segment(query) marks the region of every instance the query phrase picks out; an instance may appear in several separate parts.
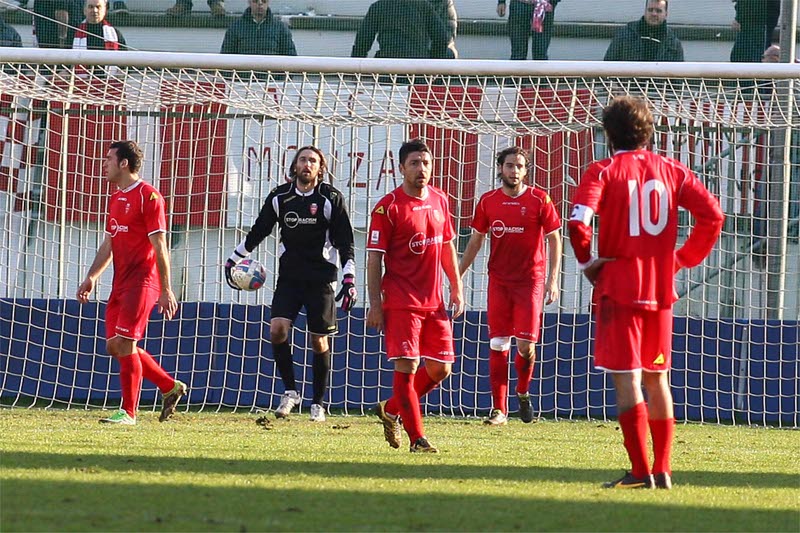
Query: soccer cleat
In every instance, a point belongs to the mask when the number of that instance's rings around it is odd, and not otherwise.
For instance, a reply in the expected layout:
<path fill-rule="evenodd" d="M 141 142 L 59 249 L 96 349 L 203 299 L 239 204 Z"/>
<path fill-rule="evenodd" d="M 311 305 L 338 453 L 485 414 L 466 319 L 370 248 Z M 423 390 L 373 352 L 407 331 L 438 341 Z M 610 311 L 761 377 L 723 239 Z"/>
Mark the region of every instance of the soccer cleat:
<path fill-rule="evenodd" d="M 410 448 L 410 452 L 415 453 L 439 453 L 438 449 L 429 443 L 425 436 L 419 438 L 412 444 Z"/>
<path fill-rule="evenodd" d="M 312 404 L 310 410 L 310 420 L 313 422 L 325 422 L 326 420 L 325 410 L 323 406 L 318 404 Z"/>
<path fill-rule="evenodd" d="M 162 409 L 159 418 L 159 422 L 164 422 L 173 416 L 176 410 L 176 406 L 180 399 L 186 394 L 187 390 L 186 384 L 176 379 L 172 390 L 168 393 L 164 394 L 163 398 Z"/>
<path fill-rule="evenodd" d="M 224 1 L 220 0 L 220 1 L 214 3 L 210 5 L 211 15 L 215 17 L 222 17 L 226 16 L 226 12 L 225 8 Z"/>
<path fill-rule="evenodd" d="M 669 473 L 663 472 L 665 473 L 653 474 L 655 487 L 657 489 L 672 489 L 672 485 L 671 476 Z"/>
<path fill-rule="evenodd" d="M 519 416 L 523 423 L 531 423 L 534 418 L 533 409 L 530 400 L 530 394 L 518 394 L 519 406 Z"/>
<path fill-rule="evenodd" d="M 485 425 L 497 426 L 506 425 L 508 420 L 506 415 L 502 411 L 498 409 L 493 409 L 490 413 L 489 419 L 484 420 Z"/>
<path fill-rule="evenodd" d="M 654 485 L 653 476 L 648 474 L 645 478 L 635 478 L 630 472 L 626 472 L 622 478 L 609 482 L 603 483 L 602 487 L 612 489 L 653 489 Z"/>
<path fill-rule="evenodd" d="M 132 417 L 124 410 L 120 409 L 112 414 L 106 418 L 100 419 L 99 422 L 107 424 L 128 425 L 136 425 L 136 419 Z"/>
<path fill-rule="evenodd" d="M 385 411 L 385 406 L 388 401 L 378 402 L 374 412 L 380 418 L 383 425 L 385 441 L 393 448 L 399 448 L 402 437 L 402 428 L 400 418 L 399 416 L 395 416 L 394 418 Z"/>
<path fill-rule="evenodd" d="M 296 391 L 288 391 L 283 396 L 278 408 L 275 412 L 276 418 L 287 418 L 294 407 L 299 406 L 301 402 L 301 399 L 299 395 Z"/>

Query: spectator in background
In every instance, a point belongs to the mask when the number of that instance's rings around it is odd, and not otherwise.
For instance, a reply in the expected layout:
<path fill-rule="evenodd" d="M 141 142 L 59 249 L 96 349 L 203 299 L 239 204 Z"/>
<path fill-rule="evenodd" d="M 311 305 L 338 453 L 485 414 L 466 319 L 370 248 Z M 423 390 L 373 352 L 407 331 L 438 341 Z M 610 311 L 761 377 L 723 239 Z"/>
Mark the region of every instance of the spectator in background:
<path fill-rule="evenodd" d="M 455 40 L 457 32 L 457 13 L 455 7 L 454 0 L 429 0 L 434 9 L 446 26 L 448 38 L 447 49 L 447 57 L 451 59 L 458 59 L 458 52 L 455 45 Z"/>
<path fill-rule="evenodd" d="M 780 0 L 734 0 L 736 13 L 732 26 L 737 33 L 730 57 L 730 62 L 760 62 L 763 52 L 772 44 L 772 37 L 780 16 Z"/>
<path fill-rule="evenodd" d="M 270 55 L 279 55 L 296 56 L 297 54 L 290 29 L 283 21 L 273 15 L 269 7 L 269 0 L 249 0 L 249 6 L 240 18 L 231 25 L 226 32 L 221 49 L 221 54 Z"/>
<path fill-rule="evenodd" d="M 2 12 L 0 10 L 0 47 L 22 47 L 21 37 L 17 31 L 10 25 L 6 24 L 2 16 Z"/>
<path fill-rule="evenodd" d="M 639 20 L 630 22 L 624 27 L 620 29 L 612 40 L 604 56 L 604 61 L 636 61 L 659 62 L 680 62 L 685 60 L 682 45 L 677 36 L 667 24 L 668 10 L 668 0 L 649 0 L 646 4 L 645 13 Z"/>
<path fill-rule="evenodd" d="M 69 26 L 77 26 L 83 19 L 83 0 L 36 0 L 33 5 L 33 32 L 37 46 L 41 48 L 70 48 L 75 30 Z"/>
<path fill-rule="evenodd" d="M 166 10 L 166 14 L 170 16 L 180 17 L 189 15 L 191 13 L 193 6 L 192 0 L 177 0 L 174 6 Z M 224 2 L 223 0 L 206 0 L 210 8 L 211 15 L 217 17 L 222 17 L 226 16 L 226 12 Z"/>
<path fill-rule="evenodd" d="M 555 8 L 561 0 L 510 0 L 508 24 L 508 32 L 511 43 L 511 60 L 525 60 L 527 56 L 528 44 L 530 40 L 531 60 L 547 60 L 549 47 L 552 36 Z M 497 9 L 497 16 L 504 17 L 506 12 L 506 0 L 498 0 Z"/>
<path fill-rule="evenodd" d="M 351 53 L 351 57 L 366 57 L 376 37 L 380 48 L 374 56 L 378 58 L 447 58 L 448 31 L 429 0 L 377 0 L 370 7 L 357 33 Z"/>
<path fill-rule="evenodd" d="M 122 34 L 107 20 L 108 6 L 108 0 L 85 0 L 84 9 L 85 20 L 79 25 L 74 37 L 72 48 L 78 50 L 120 50 L 125 49 L 125 40 Z"/>

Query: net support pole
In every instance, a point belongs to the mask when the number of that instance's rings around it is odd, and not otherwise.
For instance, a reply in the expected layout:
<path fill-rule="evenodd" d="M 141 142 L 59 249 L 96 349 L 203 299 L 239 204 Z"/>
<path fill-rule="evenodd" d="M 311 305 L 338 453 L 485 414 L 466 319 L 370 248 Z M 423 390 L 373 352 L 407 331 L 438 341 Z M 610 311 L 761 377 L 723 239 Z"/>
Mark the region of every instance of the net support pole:
<path fill-rule="evenodd" d="M 767 318 L 777 320 L 784 319 L 784 308 L 786 273 L 786 254 L 788 231 L 789 198 L 791 170 L 791 127 L 794 104 L 794 83 L 791 78 L 776 83 L 778 103 L 786 119 L 786 125 L 776 130 L 772 145 L 771 170 L 768 174 L 768 185 L 767 264 Z M 780 30 L 781 62 L 790 63 L 794 61 L 796 48 L 798 0 L 782 0 Z"/>

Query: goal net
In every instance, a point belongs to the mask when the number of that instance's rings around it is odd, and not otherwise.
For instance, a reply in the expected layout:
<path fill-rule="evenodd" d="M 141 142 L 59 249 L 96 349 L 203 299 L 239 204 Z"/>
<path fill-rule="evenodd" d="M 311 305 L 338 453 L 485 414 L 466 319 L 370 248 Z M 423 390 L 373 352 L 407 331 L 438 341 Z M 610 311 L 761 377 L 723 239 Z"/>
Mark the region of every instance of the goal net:
<path fill-rule="evenodd" d="M 652 64 L 547 62 L 354 60 L 325 58 L 250 57 L 9 49 L 0 63 L 0 395 L 3 405 L 118 406 L 120 395 L 116 364 L 105 352 L 104 307 L 110 291 L 111 269 L 101 277 L 92 304 L 79 305 L 74 296 L 101 242 L 109 189 L 101 166 L 111 141 L 132 138 L 145 148 L 142 176 L 167 198 L 173 282 L 181 306 L 177 317 L 168 321 L 153 313 L 143 345 L 190 387 L 189 409 L 274 409 L 283 391 L 272 359 L 268 326 L 279 244 L 273 234 L 253 254 L 268 268 L 266 287 L 254 293 L 231 292 L 224 281 L 222 264 L 253 222 L 269 190 L 288 179 L 288 166 L 298 146 L 316 144 L 327 155 L 334 185 L 344 193 L 356 235 L 357 287 L 365 295 L 366 230 L 371 206 L 401 182 L 396 154 L 402 141 L 421 136 L 434 152 L 434 184 L 448 193 L 461 253 L 469 237 L 472 213 L 479 195 L 498 186 L 493 156 L 504 147 L 518 145 L 532 151 L 531 183 L 547 192 L 565 221 L 577 182 L 590 162 L 609 153 L 598 119 L 600 109 L 616 94 L 646 97 L 657 118 L 653 150 L 684 162 L 718 198 L 727 217 L 722 237 L 701 267 L 678 273 L 672 381 L 678 419 L 798 426 L 800 267 L 797 236 L 800 201 L 800 117 L 797 70 L 788 65 Z M 558 302 L 546 306 L 531 395 L 538 414 L 559 418 L 615 416 L 610 384 L 591 364 L 590 287 L 580 275 L 566 243 Z M 427 414 L 480 416 L 491 408 L 486 324 L 487 244 L 465 277 L 466 316 L 454 322 L 458 360 L 452 376 L 424 400 Z M 339 315 L 339 333 L 334 336 L 330 408 L 357 415 L 391 394 L 391 374 L 378 333 L 365 328 L 365 308 Z M 301 315 L 291 338 L 302 395 L 310 399 L 310 344 Z M 145 382 L 142 399 L 144 409 L 158 404 L 157 389 Z M 685 239 L 692 220 L 682 212 L 680 238 Z"/>

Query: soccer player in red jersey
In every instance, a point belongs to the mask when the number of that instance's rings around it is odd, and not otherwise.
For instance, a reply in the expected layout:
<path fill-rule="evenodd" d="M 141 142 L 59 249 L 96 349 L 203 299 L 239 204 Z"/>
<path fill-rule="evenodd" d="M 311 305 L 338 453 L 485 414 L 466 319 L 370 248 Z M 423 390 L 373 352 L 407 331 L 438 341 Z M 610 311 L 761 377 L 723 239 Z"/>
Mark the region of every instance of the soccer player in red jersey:
<path fill-rule="evenodd" d="M 368 256 L 367 275 L 369 302 L 367 326 L 384 331 L 387 356 L 394 364 L 393 397 L 377 405 L 376 413 L 383 422 L 385 439 L 393 448 L 400 448 L 401 424 L 409 436 L 411 452 L 438 453 L 437 449 L 429 443 L 424 433 L 419 400 L 449 376 L 455 358 L 451 321 L 445 308 L 442 293 L 442 270 L 450 282 L 449 306 L 454 319 L 463 312 L 463 292 L 453 240 L 455 236 L 446 193 L 429 185 L 432 169 L 431 151 L 422 140 L 416 139 L 404 143 L 399 152 L 399 168 L 403 176 L 402 185 L 381 199 L 372 211 L 367 243 Z M 420 359 L 425 359 L 425 364 L 420 369 Z"/>
<path fill-rule="evenodd" d="M 177 301 L 172 291 L 169 255 L 166 239 L 165 202 L 157 189 L 142 180 L 138 174 L 143 158 L 142 151 L 134 141 L 119 141 L 111 144 L 104 164 L 107 180 L 118 188 L 110 197 L 105 239 L 99 249 L 86 277 L 77 290 L 77 298 L 80 303 L 86 303 L 99 277 L 113 260 L 114 270 L 112 289 L 105 311 L 106 344 L 107 352 L 119 361 L 122 396 L 122 408 L 100 422 L 135 426 L 142 376 L 156 384 L 163 395 L 163 406 L 159 419 L 162 423 L 174 414 L 177 402 L 186 394 L 186 385 L 167 374 L 148 352 L 136 345 L 144 333 L 151 310 L 156 302 L 160 311 L 170 320 L 177 310 Z"/>
<path fill-rule="evenodd" d="M 534 367 L 535 353 L 534 345 L 538 341 L 543 301 L 551 303 L 558 298 L 558 277 L 562 252 L 560 218 L 548 194 L 525 183 L 528 172 L 529 162 L 526 152 L 518 146 L 503 149 L 497 156 L 497 166 L 502 186 L 481 196 L 477 205 L 472 223 L 473 232 L 462 258 L 459 269 L 462 276 L 473 262 L 487 235 L 491 234 L 491 250 L 489 258 L 488 320 L 490 342 L 489 375 L 494 407 L 485 423 L 489 425 L 503 425 L 507 423 L 508 359 L 512 336 L 516 338 L 517 351 L 514 362 L 518 380 L 516 390 L 520 406 L 520 417 L 525 424 L 533 421 L 533 411 L 530 400 L 529 389 Z M 548 245 L 547 257 L 549 274 L 545 285 L 545 238 Z"/>
<path fill-rule="evenodd" d="M 619 422 L 632 468 L 620 479 L 604 484 L 605 488 L 671 488 L 671 453 L 675 422 L 669 380 L 671 361 L 672 305 L 677 298 L 674 286 L 674 275 L 679 269 L 696 266 L 710 253 L 720 233 L 724 219 L 718 201 L 686 166 L 675 160 L 655 154 L 647 150 L 654 132 L 652 113 L 641 99 L 626 96 L 614 99 L 603 111 L 602 121 L 613 156 L 592 164 L 583 176 L 573 199 L 573 208 L 568 225 L 570 239 L 580 268 L 593 286 L 596 318 L 595 367 L 610 373 L 614 384 Z M 679 206 L 688 209 L 696 223 L 683 246 L 676 250 Z M 591 255 L 592 228 L 591 223 L 594 214 L 599 215 L 598 258 Z M 648 425 L 652 436 L 654 456 L 652 470 L 648 463 L 647 442 Z M 642 384 L 647 394 L 647 403 L 642 392 Z"/>

